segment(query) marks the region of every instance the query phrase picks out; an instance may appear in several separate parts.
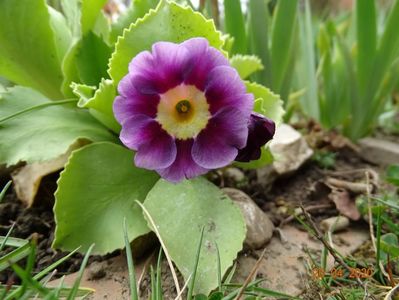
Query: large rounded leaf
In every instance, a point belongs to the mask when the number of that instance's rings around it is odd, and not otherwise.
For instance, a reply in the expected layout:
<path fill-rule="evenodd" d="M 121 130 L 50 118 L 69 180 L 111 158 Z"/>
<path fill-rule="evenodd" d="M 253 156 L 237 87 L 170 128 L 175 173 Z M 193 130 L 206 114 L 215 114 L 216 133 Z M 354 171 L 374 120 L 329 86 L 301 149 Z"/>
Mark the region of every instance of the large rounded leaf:
<path fill-rule="evenodd" d="M 0 5 L 0 74 L 13 82 L 23 85 L 32 87 L 40 91 L 49 97 L 54 99 L 58 99 L 62 98 L 60 88 L 62 81 L 62 76 L 60 64 L 63 58 L 63 51 L 57 47 L 61 45 L 60 40 L 66 41 L 70 40 L 70 35 L 67 34 L 63 27 L 67 25 L 61 20 L 62 16 L 56 16 L 47 6 L 45 0 L 39 0 L 35 1 L 29 0 L 1 0 Z M 66 33 L 62 36 L 56 36 L 61 33 Z"/>
<path fill-rule="evenodd" d="M 71 250 L 81 246 L 80 251 L 85 252 L 91 244 L 95 243 L 94 253 L 101 254 L 108 253 L 116 249 L 124 247 L 123 230 L 122 226 L 124 218 L 126 218 L 128 235 L 132 240 L 150 231 L 143 217 L 141 210 L 137 205 L 136 200 L 143 201 L 149 191 L 159 178 L 156 173 L 134 167 L 133 162 L 133 153 L 122 146 L 106 142 L 92 144 L 74 152 L 61 175 L 56 193 L 56 201 L 54 209 L 56 223 L 55 238 L 53 247 Z"/>
<path fill-rule="evenodd" d="M 60 106 L 55 102 L 51 101 L 41 94 L 31 89 L 16 86 L 18 87 L 9 88 L 5 93 L 0 93 L 0 119 L 8 117 L 36 106 L 45 105 L 50 105 L 21 114 L 0 124 L 0 164 L 14 165 L 20 162 L 34 163 L 53 160 L 66 153 L 71 146 L 82 141 L 102 142 L 103 141 L 117 141 L 117 138 L 106 128 L 98 122 L 85 110 L 74 108 L 65 104 Z"/>
<path fill-rule="evenodd" d="M 66 153 L 71 146 L 78 143 L 83 140 L 95 142 L 106 141 L 117 141 L 116 137 L 102 125 L 98 122 L 86 111 L 81 109 L 73 108 L 65 104 L 59 105 L 55 102 L 51 101 L 41 94 L 29 88 L 18 87 L 14 87 L 9 89 L 4 93 L 0 93 L 0 119 L 7 117 L 36 106 L 45 105 L 52 105 L 21 114 L 0 124 L 0 164 L 14 165 L 20 162 L 25 162 L 30 163 L 48 161 L 55 159 Z"/>
<path fill-rule="evenodd" d="M 171 257 L 186 280 L 187 280 L 194 270 L 195 260 L 202 228 L 204 228 L 204 233 L 194 289 L 195 293 L 207 294 L 218 285 L 218 271 L 217 246 L 219 249 L 222 274 L 226 271 L 241 249 L 246 232 L 245 222 L 240 211 L 229 198 L 225 195 L 215 185 L 200 177 L 195 179 L 177 184 L 173 184 L 161 179 L 147 195 L 144 205 L 153 220 L 166 247 Z"/>
<path fill-rule="evenodd" d="M 119 38 L 115 48 L 115 51 L 110 61 L 110 68 L 108 72 L 115 83 L 118 83 L 123 76 L 128 72 L 128 65 L 134 56 L 145 50 L 150 50 L 152 45 L 156 42 L 161 41 L 167 41 L 179 43 L 193 37 L 206 37 L 212 47 L 221 48 L 223 44 L 220 33 L 216 29 L 213 21 L 207 20 L 199 13 L 195 12 L 190 8 L 184 8 L 173 2 L 161 1 L 156 10 L 152 10 L 144 18 L 139 20 L 124 31 L 123 37 Z"/>

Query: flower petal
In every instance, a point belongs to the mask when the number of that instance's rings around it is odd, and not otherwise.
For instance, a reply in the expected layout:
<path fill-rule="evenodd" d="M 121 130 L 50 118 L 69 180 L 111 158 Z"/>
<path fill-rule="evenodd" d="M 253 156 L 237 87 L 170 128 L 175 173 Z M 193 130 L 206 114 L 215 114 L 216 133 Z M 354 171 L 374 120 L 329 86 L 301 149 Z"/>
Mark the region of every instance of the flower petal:
<path fill-rule="evenodd" d="M 249 133 L 248 135 L 247 144 L 244 148 L 240 150 L 235 160 L 242 162 L 248 162 L 252 160 L 256 160 L 260 158 L 261 154 L 261 147 L 265 145 L 268 141 L 272 139 L 275 132 L 275 123 L 271 120 L 267 118 L 260 114 L 253 112 L 251 115 L 250 122 L 248 128 Z"/>
<path fill-rule="evenodd" d="M 239 109 L 230 106 L 222 109 L 210 119 L 206 127 L 197 137 L 194 142 L 192 150 L 192 154 L 194 161 L 202 167 L 212 169 L 226 166 L 227 165 L 232 162 L 237 155 L 239 149 L 243 148 L 245 146 L 248 134 L 248 118 Z"/>
<path fill-rule="evenodd" d="M 187 140 L 176 140 L 177 152 L 176 159 L 170 167 L 166 168 L 157 170 L 161 177 L 169 181 L 177 183 L 185 179 L 189 179 L 204 174 L 209 171 L 209 170 L 198 165 L 192 158 L 191 151 L 193 143 L 192 138 Z"/>
<path fill-rule="evenodd" d="M 161 168 L 166 168 L 170 166 L 176 158 L 177 152 L 176 148 L 176 144 L 173 138 L 163 131 L 151 141 L 140 146 L 135 156 L 135 165 L 138 167 L 147 169 L 151 170 L 155 170 Z"/>
<path fill-rule="evenodd" d="M 158 95 L 143 95 L 134 90 L 129 91 L 130 95 L 126 97 L 122 96 L 117 96 L 114 101 L 113 106 L 113 110 L 115 117 L 120 124 L 122 124 L 129 118 L 134 115 L 143 114 L 153 118 L 155 118 L 157 113 L 157 106 L 159 102 L 160 98 Z"/>
<path fill-rule="evenodd" d="M 133 150 L 137 150 L 144 143 L 150 141 L 153 137 L 158 132 L 160 127 L 155 120 L 145 115 L 133 115 L 124 121 L 122 125 L 122 129 L 120 133 L 120 139 L 124 145 Z"/>
<path fill-rule="evenodd" d="M 229 66 L 220 66 L 213 69 L 208 76 L 205 88 L 205 95 L 210 106 L 210 110 L 212 114 L 226 106 L 233 106 L 238 108 L 244 112 L 244 113 L 249 115 L 253 108 L 254 103 L 253 94 L 246 94 L 246 87 L 235 69 Z"/>
<path fill-rule="evenodd" d="M 218 66 L 229 65 L 228 59 L 219 51 L 214 48 L 210 47 L 208 41 L 204 38 L 193 38 L 186 41 L 181 44 L 183 46 L 188 50 L 190 58 L 190 69 L 185 78 L 185 83 L 191 85 L 195 85 L 199 89 L 203 91 L 205 86 L 206 80 L 210 71 L 214 68 Z"/>
<path fill-rule="evenodd" d="M 189 54 L 187 49 L 181 45 L 168 42 L 158 42 L 153 45 L 151 53 L 147 51 L 139 53 L 131 62 L 129 66 L 129 73 L 131 76 L 133 86 L 141 93 L 146 94 L 161 94 L 174 87 L 182 83 L 189 67 Z"/>

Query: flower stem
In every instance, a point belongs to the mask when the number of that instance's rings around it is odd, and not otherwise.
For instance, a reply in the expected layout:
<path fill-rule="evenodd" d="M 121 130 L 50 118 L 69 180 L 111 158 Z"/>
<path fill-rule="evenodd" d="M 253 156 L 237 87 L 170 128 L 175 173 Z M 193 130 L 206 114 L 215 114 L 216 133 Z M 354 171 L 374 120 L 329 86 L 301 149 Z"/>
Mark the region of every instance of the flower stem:
<path fill-rule="evenodd" d="M 4 122 L 14 118 L 22 114 L 24 114 L 34 110 L 43 108 L 49 106 L 57 105 L 61 105 L 71 103 L 75 103 L 79 100 L 77 99 L 64 99 L 66 100 L 61 100 L 52 102 L 48 102 L 29 107 L 27 108 L 7 116 L 2 118 L 0 118 L 0 124 Z"/>

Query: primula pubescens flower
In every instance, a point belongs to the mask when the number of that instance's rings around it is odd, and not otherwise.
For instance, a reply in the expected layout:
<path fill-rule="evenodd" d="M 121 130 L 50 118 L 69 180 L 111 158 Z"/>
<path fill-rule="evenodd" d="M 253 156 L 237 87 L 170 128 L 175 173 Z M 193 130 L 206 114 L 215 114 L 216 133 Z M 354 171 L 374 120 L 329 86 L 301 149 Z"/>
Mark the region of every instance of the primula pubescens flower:
<path fill-rule="evenodd" d="M 118 87 L 119 95 L 115 100 L 113 108 L 116 119 L 123 126 L 119 137 L 127 147 L 136 151 L 135 166 L 157 171 L 163 178 L 172 182 L 178 182 L 186 178 L 192 178 L 205 173 L 212 169 L 223 167 L 233 162 L 242 148 L 241 156 L 246 156 L 245 151 L 254 152 L 253 147 L 247 145 L 248 133 L 252 125 L 251 113 L 254 105 L 253 95 L 248 93 L 236 70 L 230 66 L 223 54 L 209 45 L 205 38 L 193 38 L 182 43 L 158 42 L 152 46 L 152 50 L 139 53 L 129 64 L 129 72 L 121 81 Z M 253 152 L 249 157 L 256 157 Z"/>

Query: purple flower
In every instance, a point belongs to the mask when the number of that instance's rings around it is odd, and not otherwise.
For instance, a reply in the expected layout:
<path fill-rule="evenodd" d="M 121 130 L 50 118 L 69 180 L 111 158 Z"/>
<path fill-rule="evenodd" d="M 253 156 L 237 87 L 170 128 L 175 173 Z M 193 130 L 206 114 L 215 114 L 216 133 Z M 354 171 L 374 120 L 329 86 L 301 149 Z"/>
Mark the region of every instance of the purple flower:
<path fill-rule="evenodd" d="M 151 52 L 145 51 L 138 54 L 129 64 L 129 72 L 118 85 L 119 96 L 115 99 L 113 107 L 115 117 L 122 126 L 120 139 L 127 147 L 136 151 L 135 160 L 136 166 L 157 171 L 165 179 L 176 182 L 203 174 L 210 170 L 228 165 L 237 157 L 238 151 L 246 146 L 248 134 L 248 126 L 253 105 L 253 95 L 246 93 L 246 89 L 236 70 L 231 67 L 227 59 L 215 48 L 210 47 L 205 38 L 194 38 L 181 43 L 159 42 L 154 44 Z"/>
<path fill-rule="evenodd" d="M 250 117 L 250 120 L 248 128 L 248 137 L 247 144 L 244 148 L 240 149 L 238 154 L 235 160 L 241 162 L 248 162 L 252 160 L 256 160 L 260 158 L 261 154 L 261 147 L 265 145 L 269 141 L 273 138 L 275 131 L 275 123 L 271 120 L 267 118 L 260 114 L 253 112 Z"/>

